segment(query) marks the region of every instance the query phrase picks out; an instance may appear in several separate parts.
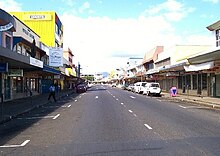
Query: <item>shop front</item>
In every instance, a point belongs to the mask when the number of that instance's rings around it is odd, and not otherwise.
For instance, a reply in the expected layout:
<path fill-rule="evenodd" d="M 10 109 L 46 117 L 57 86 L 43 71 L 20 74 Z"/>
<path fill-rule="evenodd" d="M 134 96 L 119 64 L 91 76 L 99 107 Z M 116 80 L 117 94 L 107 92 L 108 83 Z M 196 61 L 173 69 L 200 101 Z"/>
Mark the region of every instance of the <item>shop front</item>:
<path fill-rule="evenodd" d="M 0 52 L 1 50 L 0 57 L 1 62 L 0 65 L 0 79 L 1 77 L 0 83 L 0 87 L 1 101 L 6 99 L 7 100 L 11 98 L 11 78 L 7 76 L 8 69 L 9 63 L 4 61 L 4 57 L 3 55 L 7 54 L 6 50 L 10 50 L 12 49 L 12 45 L 13 39 L 12 34 L 15 30 L 15 26 L 16 26 L 14 18 L 11 15 L 4 11 L 5 10 L 0 9 L 0 48 L 1 46 Z"/>

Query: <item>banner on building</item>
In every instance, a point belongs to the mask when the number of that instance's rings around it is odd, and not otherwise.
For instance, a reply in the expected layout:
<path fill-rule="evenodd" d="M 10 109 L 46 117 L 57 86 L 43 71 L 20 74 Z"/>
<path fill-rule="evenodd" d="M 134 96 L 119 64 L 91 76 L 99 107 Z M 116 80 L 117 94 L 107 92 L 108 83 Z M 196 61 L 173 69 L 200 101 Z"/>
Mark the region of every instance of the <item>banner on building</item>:
<path fill-rule="evenodd" d="M 50 48 L 49 51 L 49 66 L 56 67 L 64 66 L 63 65 L 63 49 L 58 47 L 52 47 L 54 48 Z"/>
<path fill-rule="evenodd" d="M 42 68 L 43 68 L 43 62 L 39 60 L 32 57 L 30 57 L 30 64 L 37 67 Z"/>
<path fill-rule="evenodd" d="M 10 69 L 8 73 L 8 76 L 15 77 L 23 77 L 23 69 Z"/>
<path fill-rule="evenodd" d="M 13 24 L 11 23 L 6 24 L 8 25 L 0 26 L 0 31 L 6 31 L 12 28 L 13 26 Z"/>

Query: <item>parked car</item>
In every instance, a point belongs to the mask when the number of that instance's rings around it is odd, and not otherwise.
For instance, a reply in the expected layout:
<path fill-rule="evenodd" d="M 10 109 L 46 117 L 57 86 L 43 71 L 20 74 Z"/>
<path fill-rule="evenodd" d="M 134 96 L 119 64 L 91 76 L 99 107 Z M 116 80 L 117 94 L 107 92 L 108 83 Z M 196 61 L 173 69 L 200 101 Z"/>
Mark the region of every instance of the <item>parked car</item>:
<path fill-rule="evenodd" d="M 144 88 L 147 83 L 148 82 L 136 82 L 134 85 L 134 92 L 137 93 L 142 94 L 144 90 Z"/>
<path fill-rule="evenodd" d="M 151 82 L 152 83 L 147 83 L 144 88 L 143 94 L 150 95 L 155 95 L 160 96 L 162 89 L 161 91 L 160 84 L 159 83 Z"/>
<path fill-rule="evenodd" d="M 87 91 L 87 87 L 86 84 L 79 84 L 78 86 L 77 84 L 76 91 L 78 93 L 86 92 Z"/>
<path fill-rule="evenodd" d="M 114 83 L 110 86 L 115 87 L 118 85 L 115 83 Z"/>
<path fill-rule="evenodd" d="M 129 91 L 133 91 L 134 87 L 134 84 L 131 84 L 127 86 L 127 90 Z"/>

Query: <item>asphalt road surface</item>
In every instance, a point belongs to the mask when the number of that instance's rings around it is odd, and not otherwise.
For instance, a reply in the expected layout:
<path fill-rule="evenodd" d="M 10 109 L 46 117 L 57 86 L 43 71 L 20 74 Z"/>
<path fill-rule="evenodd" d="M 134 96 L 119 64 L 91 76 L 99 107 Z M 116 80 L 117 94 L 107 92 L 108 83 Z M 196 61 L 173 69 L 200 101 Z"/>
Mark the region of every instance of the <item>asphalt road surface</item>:
<path fill-rule="evenodd" d="M 79 156 L 143 156 L 147 155 L 152 156 L 164 155 L 171 156 L 216 156 L 220 155 L 220 111 L 188 103 L 174 103 L 158 97 L 150 97 L 141 95 L 104 85 L 96 85 L 91 88 L 85 93 L 72 95 L 55 103 L 48 104 L 34 110 L 0 126 L 0 155 L 18 156 L 31 155 L 45 155 L 58 156 L 62 155 Z"/>

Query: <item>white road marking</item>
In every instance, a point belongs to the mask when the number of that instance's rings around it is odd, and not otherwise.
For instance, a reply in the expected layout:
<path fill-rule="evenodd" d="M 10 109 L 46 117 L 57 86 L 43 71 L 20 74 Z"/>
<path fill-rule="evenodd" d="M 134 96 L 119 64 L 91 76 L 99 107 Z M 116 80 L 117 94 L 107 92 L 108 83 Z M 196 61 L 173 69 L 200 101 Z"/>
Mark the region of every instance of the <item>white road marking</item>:
<path fill-rule="evenodd" d="M 132 114 L 136 117 L 138 116 L 136 114 Z"/>
<path fill-rule="evenodd" d="M 113 96 L 114 98 L 116 97 L 114 96 Z"/>
<path fill-rule="evenodd" d="M 77 102 L 77 99 L 74 101 Z"/>
<path fill-rule="evenodd" d="M 34 117 L 20 118 L 16 118 L 19 120 L 23 120 L 24 119 L 28 120 L 39 119 L 43 119 L 54 118 L 56 116 L 45 116 L 41 117 Z"/>
<path fill-rule="evenodd" d="M 151 130 L 153 128 L 148 125 L 148 124 L 144 124 L 144 126 Z"/>
<path fill-rule="evenodd" d="M 137 97 L 129 96 L 133 99 L 135 99 Z"/>
<path fill-rule="evenodd" d="M 30 141 L 31 140 L 27 140 L 25 141 L 21 144 L 21 148 L 22 147 L 29 143 Z"/>
<path fill-rule="evenodd" d="M 131 110 L 128 111 L 131 113 L 133 113 L 133 111 Z"/>
<path fill-rule="evenodd" d="M 59 114 L 57 114 L 53 119 L 55 120 L 56 119 L 61 115 Z"/>
<path fill-rule="evenodd" d="M 94 97 L 97 99 L 98 99 L 98 96 Z"/>
<path fill-rule="evenodd" d="M 197 106 L 190 106 L 186 107 L 181 105 L 178 106 L 185 109 L 194 109 L 192 108 L 197 109 L 205 109 L 210 107 Z"/>
<path fill-rule="evenodd" d="M 31 141 L 29 140 L 27 140 L 22 143 L 23 144 L 17 145 L 6 145 L 0 146 L 0 148 L 10 148 L 23 147 Z"/>
<path fill-rule="evenodd" d="M 185 109 L 187 108 L 181 105 L 178 106 Z"/>
<path fill-rule="evenodd" d="M 121 105 L 124 105 L 124 103 L 121 103 Z"/>
<path fill-rule="evenodd" d="M 118 101 L 120 99 L 115 99 Z"/>
<path fill-rule="evenodd" d="M 81 98 L 81 96 L 78 97 Z"/>
<path fill-rule="evenodd" d="M 64 108 L 68 107 L 68 108 L 72 105 L 64 106 L 66 105 L 62 106 L 43 106 L 43 108 L 60 108 L 60 107 Z"/>

